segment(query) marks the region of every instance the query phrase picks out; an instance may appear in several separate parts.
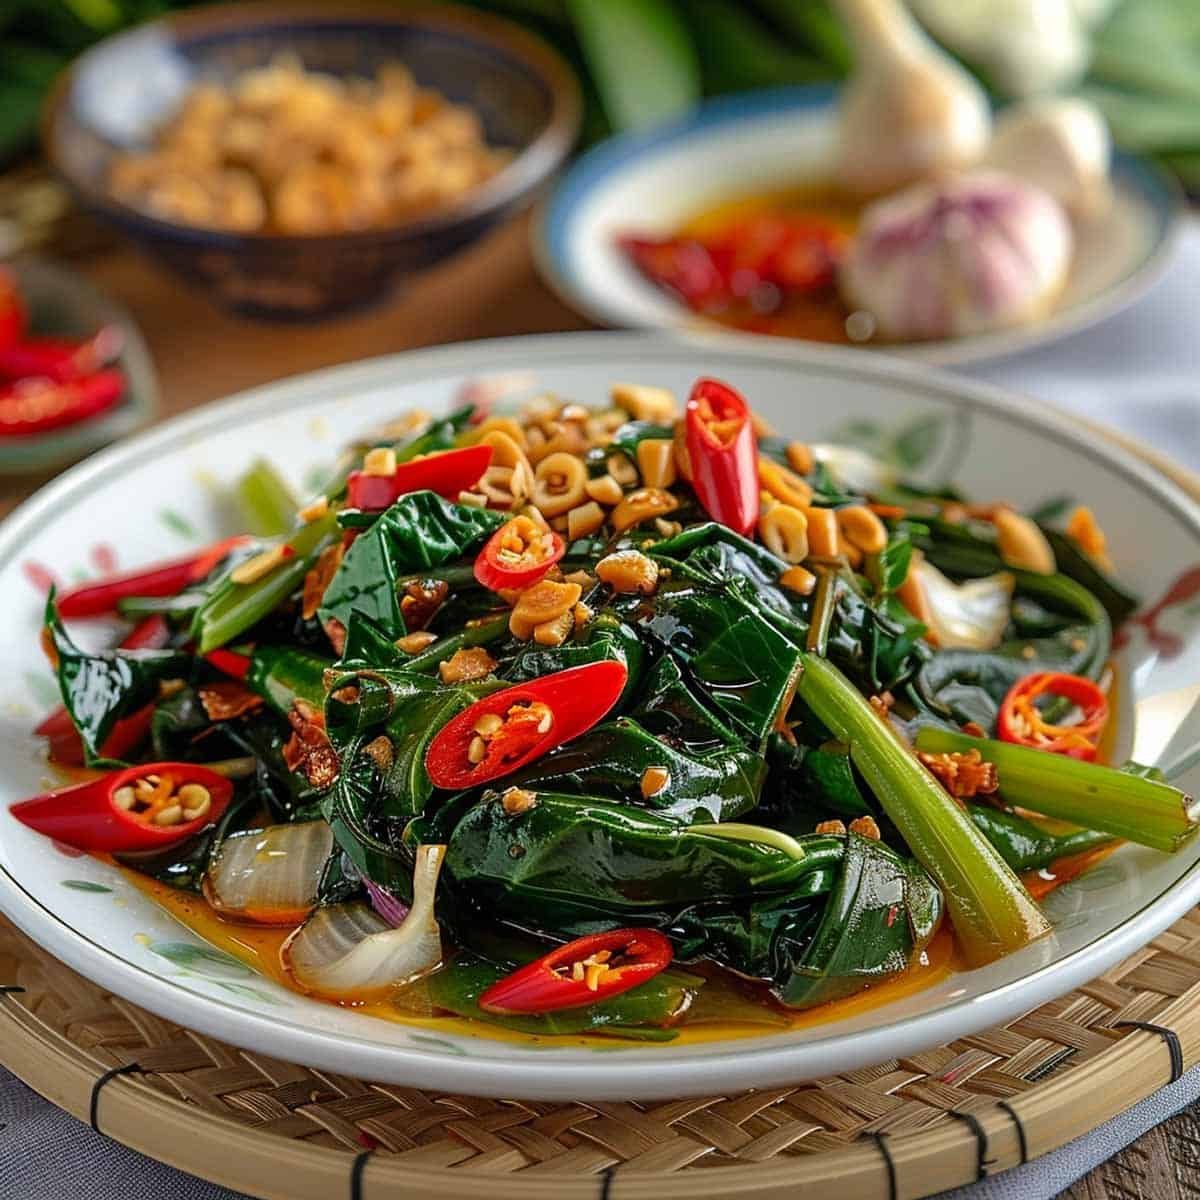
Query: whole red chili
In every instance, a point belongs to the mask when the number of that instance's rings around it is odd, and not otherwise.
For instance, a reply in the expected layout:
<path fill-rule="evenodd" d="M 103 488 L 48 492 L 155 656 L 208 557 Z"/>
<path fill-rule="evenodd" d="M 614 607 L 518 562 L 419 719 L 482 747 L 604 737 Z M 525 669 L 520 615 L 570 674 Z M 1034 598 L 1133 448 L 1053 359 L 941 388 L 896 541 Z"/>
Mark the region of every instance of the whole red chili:
<path fill-rule="evenodd" d="M 96 417 L 116 405 L 125 390 L 125 378 L 121 371 L 109 368 L 67 383 L 59 383 L 43 378 L 28 378 L 0 386 L 0 437 L 29 436 Z"/>
<path fill-rule="evenodd" d="M 685 422 L 685 439 L 691 466 L 693 487 L 701 504 L 714 520 L 745 536 L 755 528 L 759 512 L 758 450 L 749 408 L 740 394 L 728 385 L 712 379 L 700 379 L 694 386 L 687 402 Z"/>
<path fill-rule="evenodd" d="M 192 836 L 222 817 L 233 795 L 233 785 L 227 778 L 199 765 L 179 762 L 158 762 L 122 769 L 87 782 L 54 790 L 13 805 L 11 811 L 17 819 L 40 833 L 81 850 L 109 852 L 133 851 L 162 848 Z"/>
<path fill-rule="evenodd" d="M 56 337 L 25 338 L 7 346 L 0 345 L 0 377 L 11 380 L 38 377 L 61 383 L 71 382 L 93 374 L 118 359 L 123 345 L 123 336 L 117 326 L 105 326 L 87 339 L 71 339 Z"/>
<path fill-rule="evenodd" d="M 505 589 L 524 589 L 538 582 L 565 553 L 565 542 L 559 534 L 539 527 L 530 517 L 520 515 L 505 523 L 490 538 L 476 559 L 474 566 L 474 576 L 482 586 L 494 591 Z"/>
<path fill-rule="evenodd" d="M 631 989 L 663 971 L 673 959 L 672 943 L 662 934 L 652 929 L 625 928 L 575 939 L 511 973 L 484 991 L 477 1002 L 483 1011 L 498 1015 L 535 1014 L 589 1006 Z"/>
<path fill-rule="evenodd" d="M 478 445 L 436 453 L 397 465 L 395 472 L 389 475 L 379 475 L 358 471 L 351 472 L 347 481 L 348 507 L 370 511 L 383 511 L 401 496 L 412 492 L 429 490 L 452 499 L 477 484 L 488 468 L 492 455 L 492 446 Z"/>
<path fill-rule="evenodd" d="M 173 596 L 205 578 L 233 549 L 251 540 L 243 535 L 222 540 L 185 557 L 163 561 L 128 572 L 123 572 L 79 585 L 62 593 L 57 600 L 59 615 L 69 619 L 103 616 L 117 612 L 119 601 L 132 597 L 152 598 Z"/>
<path fill-rule="evenodd" d="M 1055 672 L 1040 672 L 1022 679 L 1009 690 L 1000 707 L 997 723 L 997 733 L 1002 740 L 1065 755 L 1085 761 L 1095 761 L 1099 740 L 1109 716 L 1109 706 L 1104 692 L 1091 680 L 1077 675 Z M 1046 720 L 1036 701 L 1042 698 L 1066 700 L 1080 715 L 1070 724 L 1060 724 Z"/>
<path fill-rule="evenodd" d="M 581 735 L 601 720 L 614 707 L 627 681 L 627 667 L 621 662 L 606 660 L 553 673 L 485 696 L 452 718 L 433 738 L 426 753 L 425 764 L 430 780 L 436 787 L 457 790 L 480 785 L 515 771 L 559 745 Z"/>

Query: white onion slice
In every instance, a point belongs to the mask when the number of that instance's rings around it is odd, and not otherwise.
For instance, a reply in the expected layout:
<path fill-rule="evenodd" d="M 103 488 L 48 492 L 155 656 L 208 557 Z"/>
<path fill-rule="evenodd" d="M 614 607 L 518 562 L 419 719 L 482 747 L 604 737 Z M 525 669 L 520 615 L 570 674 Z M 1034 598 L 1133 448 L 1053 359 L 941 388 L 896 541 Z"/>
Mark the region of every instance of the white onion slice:
<path fill-rule="evenodd" d="M 999 644 L 1010 618 L 1014 577 L 1006 571 L 956 584 L 929 562 L 921 561 L 912 565 L 928 606 L 930 630 L 940 648 L 992 649 Z"/>
<path fill-rule="evenodd" d="M 419 846 L 414 871 L 414 901 L 401 926 L 393 928 L 369 905 L 361 902 L 321 907 L 282 947 L 284 965 L 304 989 L 332 999 L 366 1001 L 411 982 L 437 968 L 442 962 L 442 943 L 434 909 L 436 887 L 446 849 L 443 845 Z"/>
<path fill-rule="evenodd" d="M 321 875 L 332 850 L 334 840 L 329 826 L 323 820 L 273 826 L 234 834 L 223 841 L 204 879 L 204 893 L 210 904 L 224 916 L 261 924 L 296 925 L 305 919 L 315 904 Z"/>
<path fill-rule="evenodd" d="M 853 446 L 819 443 L 810 447 L 813 456 L 827 467 L 836 482 L 843 488 L 852 492 L 876 493 L 895 485 L 900 480 L 900 471 L 894 466 L 884 462 L 863 449 Z"/>

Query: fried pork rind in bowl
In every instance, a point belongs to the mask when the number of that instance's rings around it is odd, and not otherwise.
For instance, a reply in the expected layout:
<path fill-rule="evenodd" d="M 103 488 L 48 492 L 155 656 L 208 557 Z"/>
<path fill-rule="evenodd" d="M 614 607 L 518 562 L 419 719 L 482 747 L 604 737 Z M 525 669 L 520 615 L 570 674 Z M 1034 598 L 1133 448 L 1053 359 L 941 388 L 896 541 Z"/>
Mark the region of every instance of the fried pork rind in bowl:
<path fill-rule="evenodd" d="M 444 8 L 267 4 L 232 5 L 180 13 L 110 38 L 81 57 L 48 100 L 42 128 L 48 156 L 85 204 L 228 309 L 273 318 L 310 319 L 372 304 L 403 276 L 424 269 L 472 242 L 523 203 L 563 159 L 578 129 L 579 91 L 565 64 L 540 41 L 500 20 Z"/>

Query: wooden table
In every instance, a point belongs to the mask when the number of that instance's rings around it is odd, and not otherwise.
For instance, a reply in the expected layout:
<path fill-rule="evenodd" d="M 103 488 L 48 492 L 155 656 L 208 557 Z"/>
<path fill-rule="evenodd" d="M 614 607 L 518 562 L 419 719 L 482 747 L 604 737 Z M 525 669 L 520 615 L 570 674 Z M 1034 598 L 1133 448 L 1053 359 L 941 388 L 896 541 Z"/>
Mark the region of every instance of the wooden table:
<path fill-rule="evenodd" d="M 229 316 L 136 253 L 119 245 L 74 261 L 75 266 L 128 307 L 144 333 L 162 380 L 163 418 L 252 386 L 330 365 L 423 346 L 488 337 L 591 328 L 589 323 L 562 304 L 538 278 L 530 256 L 528 218 L 512 221 L 467 252 L 399 292 L 392 301 L 365 314 L 314 325 L 273 324 Z M 1172 1200 L 1200 1196 L 1200 1109 L 1200 1105 L 1152 1131 L 1063 1194 L 1062 1200 Z M 0 517 L 34 490 L 43 480 L 24 480 L 0 486 Z"/>

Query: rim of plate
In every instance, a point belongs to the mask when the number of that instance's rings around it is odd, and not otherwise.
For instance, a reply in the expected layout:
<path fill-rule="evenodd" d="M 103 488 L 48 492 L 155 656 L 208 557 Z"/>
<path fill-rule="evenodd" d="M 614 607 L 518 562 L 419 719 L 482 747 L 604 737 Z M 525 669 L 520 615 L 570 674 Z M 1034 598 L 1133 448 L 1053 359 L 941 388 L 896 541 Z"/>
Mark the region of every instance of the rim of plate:
<path fill-rule="evenodd" d="M 215 1038 L 313 1066 L 385 1081 L 486 1096 L 546 1099 L 655 1099 L 784 1084 L 868 1065 L 944 1042 L 950 1026 L 959 1037 L 999 1023 L 1095 977 L 1162 931 L 1200 900 L 1200 860 L 1118 927 L 1085 946 L 1017 981 L 914 1017 L 896 1019 L 850 1035 L 812 1036 L 816 1029 L 680 1048 L 623 1048 L 568 1061 L 513 1049 L 506 1058 L 474 1058 L 314 1030 L 302 1023 L 198 994 L 133 964 L 79 932 L 29 893 L 0 865 L 0 910 L 69 966 L 134 1003 Z M 0 562 L 6 562 L 37 536 L 44 516 L 84 501 L 91 483 L 146 455 L 180 449 L 200 435 L 229 428 L 230 421 L 287 411 L 300 420 L 314 407 L 326 406 L 356 387 L 376 387 L 401 378 L 408 384 L 460 374 L 491 374 L 510 369 L 649 358 L 693 367 L 700 352 L 751 367 L 775 360 L 783 370 L 799 370 L 804 362 L 842 376 L 917 388 L 943 402 L 985 412 L 1060 442 L 1124 477 L 1177 519 L 1200 542 L 1200 506 L 1175 485 L 1123 450 L 1079 431 L 1068 415 L 1011 392 L 887 356 L 865 356 L 843 347 L 807 346 L 803 355 L 782 351 L 767 340 L 753 351 L 702 335 L 589 332 L 484 340 L 369 359 L 254 388 L 171 420 L 100 452 L 45 486 L 0 524 Z M 653 1064 L 654 1072 L 630 1072 Z"/>
<path fill-rule="evenodd" d="M 665 150 L 690 141 L 702 141 L 711 133 L 737 121 L 787 113 L 832 109 L 838 90 L 831 85 L 815 84 L 771 88 L 708 100 L 682 117 L 647 130 L 619 134 L 588 151 L 571 166 L 550 195 L 538 205 L 530 234 L 534 260 L 545 282 L 562 302 L 590 319 L 611 328 L 656 330 L 688 336 L 695 331 L 743 349 L 764 342 L 783 345 L 789 352 L 824 343 L 729 330 L 703 321 L 679 305 L 679 324 L 662 326 L 631 318 L 622 303 L 594 296 L 581 287 L 572 231 L 580 205 L 598 185 L 613 175 Z M 898 356 L 934 366 L 964 366 L 995 360 L 1042 346 L 1088 328 L 1136 302 L 1162 277 L 1180 241 L 1187 205 L 1179 181 L 1151 160 L 1119 151 L 1113 155 L 1112 175 L 1127 181 L 1156 214 L 1158 234 L 1144 258 L 1126 276 L 1102 292 L 1030 324 L 959 338 L 877 347 L 841 346 L 856 353 Z"/>

